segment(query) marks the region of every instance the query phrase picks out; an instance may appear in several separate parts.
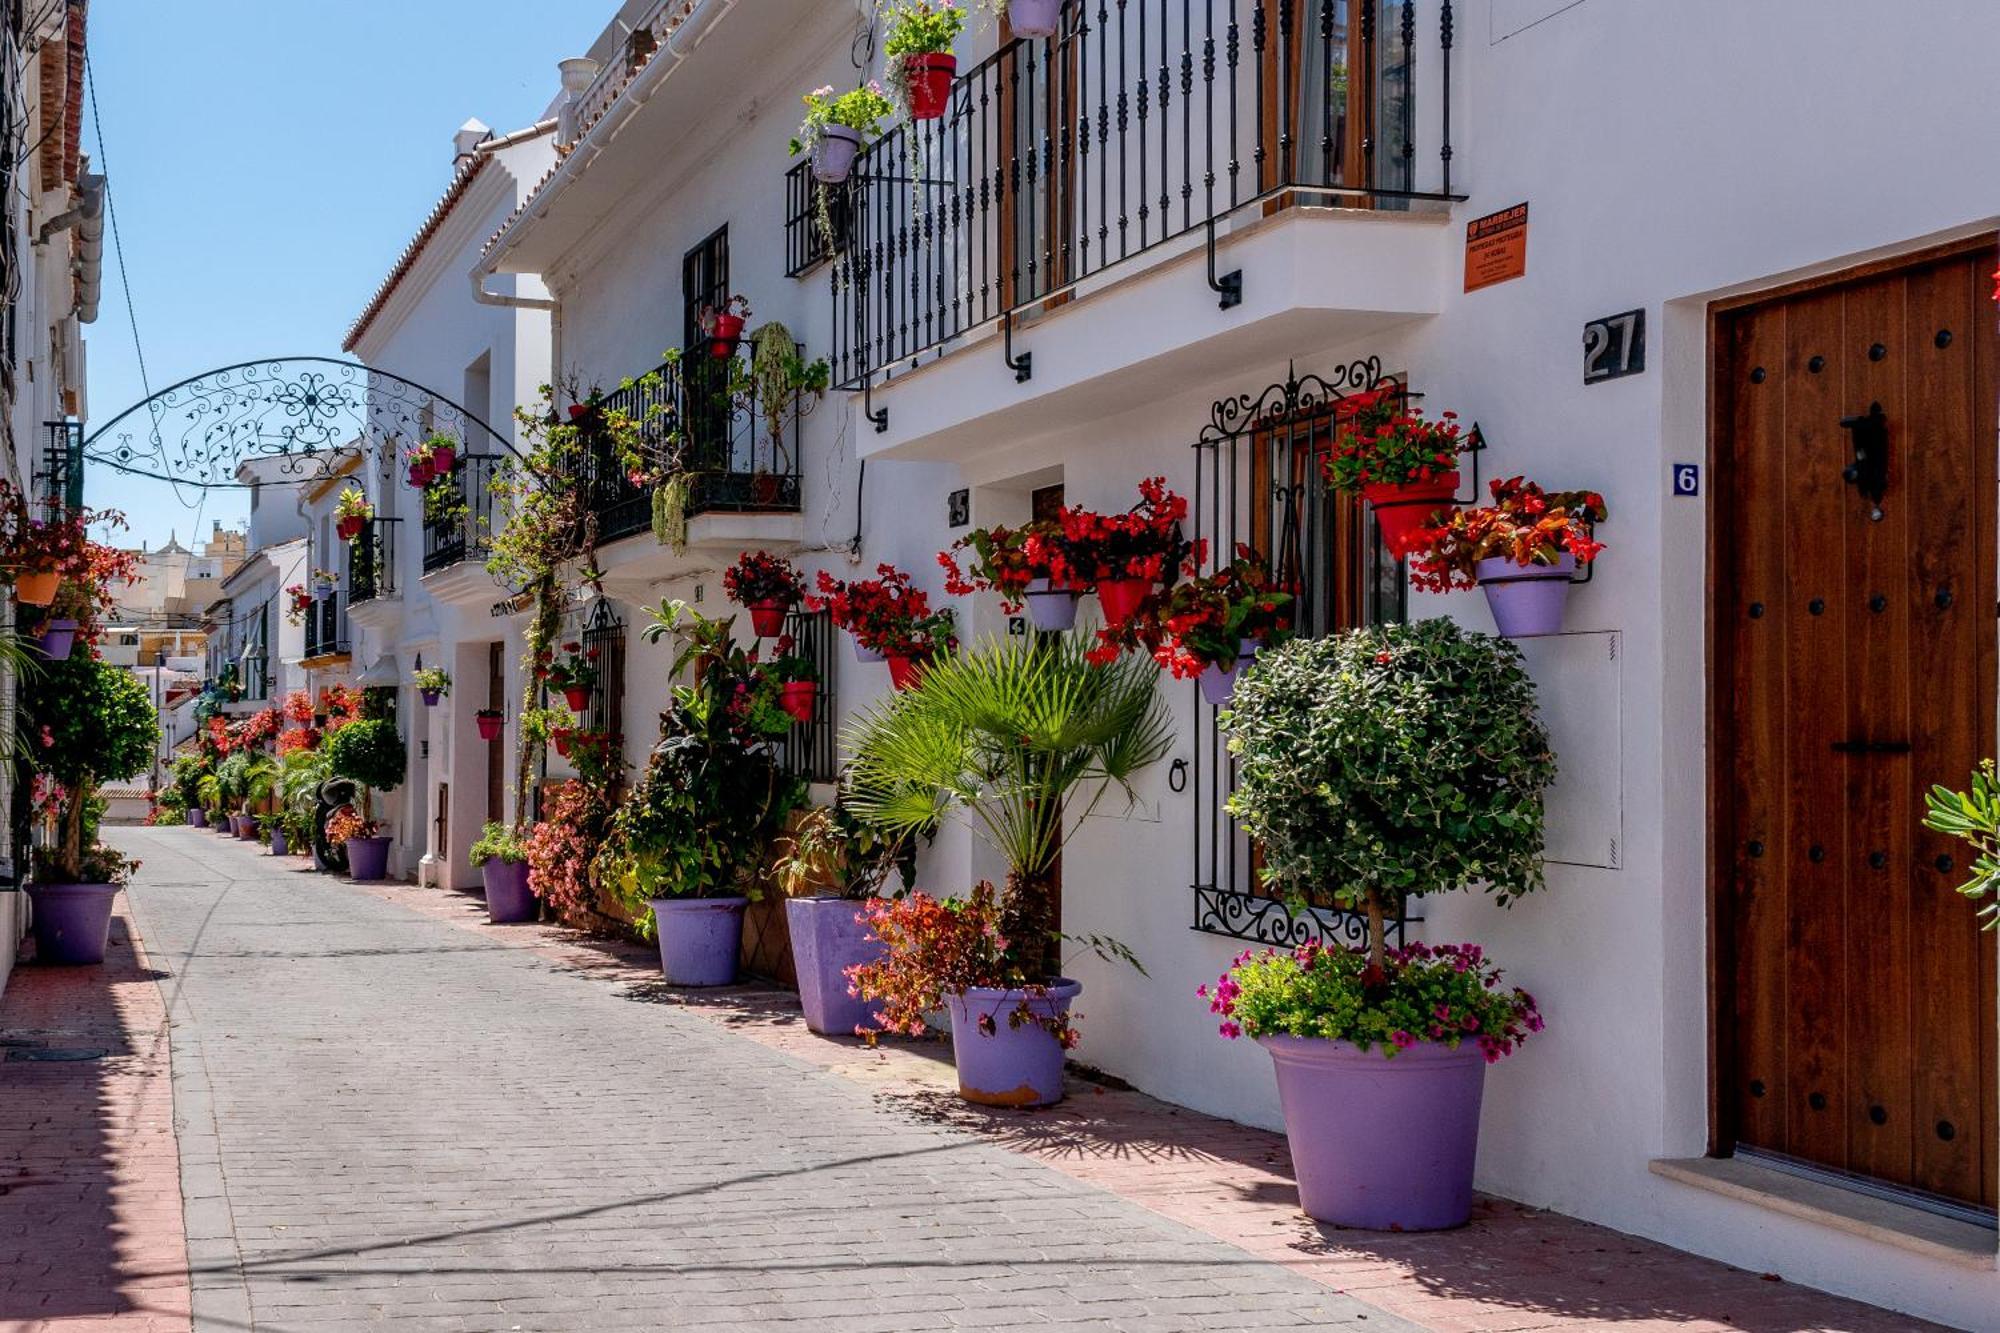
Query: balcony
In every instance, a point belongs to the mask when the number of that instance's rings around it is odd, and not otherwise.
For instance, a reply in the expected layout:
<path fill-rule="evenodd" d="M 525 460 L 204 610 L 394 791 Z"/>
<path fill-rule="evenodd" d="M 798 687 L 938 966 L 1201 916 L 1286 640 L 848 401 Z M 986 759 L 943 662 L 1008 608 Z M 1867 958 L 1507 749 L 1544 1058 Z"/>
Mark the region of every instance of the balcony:
<path fill-rule="evenodd" d="M 945 116 L 893 128 L 862 153 L 851 177 L 831 271 L 834 384 L 863 392 L 875 435 L 862 451 L 926 458 L 1057 423 L 1075 408 L 1055 398 L 1089 382 L 1093 414 L 1134 407 L 1199 375 L 1258 368 L 1303 346 L 1330 345 L 1437 312 L 1450 283 L 1453 194 L 1450 92 L 1454 16 L 1451 0 L 1071 0 L 1056 37 L 1012 42 L 958 78 Z"/>
<path fill-rule="evenodd" d="M 350 608 L 358 608 L 366 604 L 393 599 L 397 596 L 396 579 L 396 537 L 400 527 L 400 519 L 376 517 L 366 520 L 360 533 L 348 543 L 348 583 Z"/>
<path fill-rule="evenodd" d="M 606 410 L 622 411 L 641 423 L 640 452 L 653 471 L 684 473 L 687 485 L 687 548 L 699 550 L 733 547 L 748 541 L 785 543 L 800 521 L 802 420 L 819 403 L 819 393 L 795 388 L 774 402 L 764 402 L 748 387 L 748 344 L 732 359 L 715 358 L 703 343 L 599 400 Z M 600 545 L 651 532 L 654 487 L 636 483 L 608 447 L 595 451 L 589 485 Z M 679 563 L 673 555 L 656 557 L 631 553 L 659 577 Z"/>
<path fill-rule="evenodd" d="M 345 656 L 351 652 L 348 622 L 340 593 L 337 589 L 322 600 L 313 601 L 305 613 L 305 661 L 309 666 L 317 659 Z"/>

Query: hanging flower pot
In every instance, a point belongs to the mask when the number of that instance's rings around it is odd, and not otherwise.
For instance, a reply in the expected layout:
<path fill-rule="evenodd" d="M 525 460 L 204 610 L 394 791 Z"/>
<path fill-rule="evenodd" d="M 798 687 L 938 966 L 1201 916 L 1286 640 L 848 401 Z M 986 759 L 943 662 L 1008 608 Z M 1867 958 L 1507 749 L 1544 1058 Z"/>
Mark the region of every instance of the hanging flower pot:
<path fill-rule="evenodd" d="M 1124 625 L 1138 610 L 1153 587 L 1152 581 L 1141 578 L 1099 579 L 1097 592 L 1107 627 L 1116 629 Z"/>
<path fill-rule="evenodd" d="M 799 723 L 810 723 L 813 719 L 814 707 L 818 683 L 811 681 L 788 681 L 780 686 L 780 706 Z"/>
<path fill-rule="evenodd" d="M 1431 525 L 1435 514 L 1456 508 L 1453 499 L 1459 485 L 1459 472 L 1451 471 L 1428 481 L 1396 484 L 1372 483 L 1362 487 L 1362 493 L 1373 511 L 1387 550 L 1397 559 L 1404 559 L 1416 549 L 1419 531 Z"/>
<path fill-rule="evenodd" d="M 358 516 L 345 516 L 336 519 L 336 533 L 341 541 L 351 541 L 360 534 L 364 525 L 364 520 Z"/>
<path fill-rule="evenodd" d="M 420 489 L 426 488 L 434 476 L 434 466 L 428 458 L 412 459 L 407 468 L 407 478 L 411 488 Z"/>
<path fill-rule="evenodd" d="M 909 112 L 912 119 L 922 121 L 940 119 L 948 108 L 957 66 L 956 56 L 948 52 L 909 54 L 905 59 L 905 79 L 909 94 Z"/>
<path fill-rule="evenodd" d="M 860 638 L 850 635 L 854 656 L 858 662 L 866 664 L 880 663 L 886 660 L 886 656 L 881 649 L 864 644 Z"/>
<path fill-rule="evenodd" d="M 554 747 L 560 757 L 566 758 L 570 755 L 572 747 L 572 735 L 567 729 L 554 733 L 553 738 Z"/>
<path fill-rule="evenodd" d="M 1044 632 L 1064 632 L 1074 628 L 1082 592 L 1070 586 L 1056 587 L 1049 578 L 1037 578 L 1028 582 L 1023 594 L 1029 621 L 1036 630 Z"/>
<path fill-rule="evenodd" d="M 710 354 L 713 359 L 723 360 L 734 356 L 739 345 L 745 322 L 743 315 L 729 313 L 716 313 L 713 317 L 710 333 Z"/>
<path fill-rule="evenodd" d="M 1059 31 L 1063 0 L 1008 0 L 1006 15 L 1008 25 L 1014 37 L 1039 39 L 1053 36 Z"/>
<path fill-rule="evenodd" d="M 422 688 L 419 693 L 425 707 L 436 707 L 441 700 L 443 691 L 433 688 Z"/>
<path fill-rule="evenodd" d="M 928 659 L 893 653 L 886 655 L 892 687 L 899 692 L 910 689 L 920 680 L 923 668 Z"/>
<path fill-rule="evenodd" d="M 456 461 L 456 449 L 454 445 L 440 443 L 432 446 L 431 455 L 434 478 L 448 475 L 452 470 Z"/>
<path fill-rule="evenodd" d="M 46 606 L 52 603 L 61 582 L 61 574 L 55 570 L 25 570 L 16 575 L 15 592 L 17 601 L 23 605 Z"/>
<path fill-rule="evenodd" d="M 1215 664 L 1207 666 L 1198 678 L 1199 687 L 1204 700 L 1213 707 L 1222 707 L 1232 696 L 1236 682 L 1243 668 L 1253 661 L 1261 646 L 1258 642 L 1245 640 L 1241 645 L 1237 658 L 1226 667 Z"/>
<path fill-rule="evenodd" d="M 483 740 L 491 742 L 498 739 L 501 733 L 503 714 L 497 710 L 480 710 L 476 715 L 476 723 L 479 735 Z"/>
<path fill-rule="evenodd" d="M 1487 599 L 1499 635 L 1508 638 L 1535 637 L 1560 633 L 1571 578 L 1576 568 L 1575 556 L 1563 551 L 1553 565 L 1519 565 L 1504 557 L 1479 560 L 1474 574 Z"/>
<path fill-rule="evenodd" d="M 588 709 L 593 687 L 586 685 L 567 685 L 562 690 L 566 703 L 573 712 L 582 713 Z"/>
<path fill-rule="evenodd" d="M 830 123 L 823 127 L 813 147 L 812 162 L 812 173 L 816 181 L 827 184 L 838 184 L 847 180 L 863 143 L 862 134 L 849 126 Z"/>
<path fill-rule="evenodd" d="M 749 604 L 749 608 L 753 630 L 759 638 L 773 638 L 782 634 L 785 616 L 789 609 L 789 604 L 781 600 L 767 599 Z"/>
<path fill-rule="evenodd" d="M 315 583 L 313 590 L 313 598 L 315 602 L 324 603 L 333 597 L 338 586 L 331 583 Z"/>
<path fill-rule="evenodd" d="M 78 622 L 72 619 L 53 619 L 46 622 L 40 632 L 30 643 L 48 661 L 63 661 L 69 659 L 78 627 Z"/>

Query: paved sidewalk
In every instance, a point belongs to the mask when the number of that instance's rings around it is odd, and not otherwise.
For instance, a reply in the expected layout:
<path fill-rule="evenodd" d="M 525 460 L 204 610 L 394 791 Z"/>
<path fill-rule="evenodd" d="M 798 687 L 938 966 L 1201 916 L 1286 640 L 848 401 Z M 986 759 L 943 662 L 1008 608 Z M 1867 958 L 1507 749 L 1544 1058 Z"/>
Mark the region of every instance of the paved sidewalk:
<path fill-rule="evenodd" d="M 683 1006 L 637 1003 L 534 950 L 540 929 L 495 939 L 386 901 L 404 888 L 371 893 L 193 830 L 118 829 L 114 840 L 148 862 L 133 891 L 139 926 L 158 965 L 167 971 L 197 1328 L 587 1329 L 824 1330 L 1069 1327 L 1144 1330 L 1330 1327 L 1394 1332 L 1415 1326 L 975 1135 L 882 1105 L 854 1081 L 740 1036 Z"/>
<path fill-rule="evenodd" d="M 103 967 L 16 967 L 0 1001 L 0 1333 L 164 1332 L 189 1328 L 189 1301 L 163 996 L 145 953 L 131 941 L 128 907 L 121 897 Z"/>

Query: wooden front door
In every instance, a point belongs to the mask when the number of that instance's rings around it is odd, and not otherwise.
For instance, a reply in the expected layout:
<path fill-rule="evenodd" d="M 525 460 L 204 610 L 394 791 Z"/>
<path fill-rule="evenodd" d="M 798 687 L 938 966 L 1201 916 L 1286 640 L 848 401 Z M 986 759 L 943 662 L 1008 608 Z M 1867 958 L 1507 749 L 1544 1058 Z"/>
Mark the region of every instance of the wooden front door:
<path fill-rule="evenodd" d="M 1935 781 L 1960 786 L 1995 743 L 1996 389 L 1991 245 L 1852 274 L 1714 315 L 1711 594 L 1714 636 L 1712 782 L 1715 891 L 1716 1148 L 1755 1150 L 1990 1209 L 1995 1201 L 1995 946 L 1955 888 L 1966 878 L 1967 850 L 1922 828 L 1923 793 Z"/>

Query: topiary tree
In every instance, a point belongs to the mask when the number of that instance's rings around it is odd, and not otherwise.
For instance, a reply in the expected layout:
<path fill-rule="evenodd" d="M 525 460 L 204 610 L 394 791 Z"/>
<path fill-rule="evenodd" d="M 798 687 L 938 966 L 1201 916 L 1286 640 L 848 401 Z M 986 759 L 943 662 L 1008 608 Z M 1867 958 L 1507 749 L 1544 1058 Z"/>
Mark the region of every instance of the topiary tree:
<path fill-rule="evenodd" d="M 121 878 L 127 863 L 121 855 L 95 844 L 94 816 L 97 789 L 102 783 L 127 780 L 148 768 L 160 738 L 158 719 L 146 686 L 131 673 L 88 654 L 74 654 L 66 660 L 49 662 L 21 682 L 20 705 L 33 766 L 65 788 L 58 812 L 59 837 L 37 857 L 37 878 L 50 883 L 109 882 Z"/>
<path fill-rule="evenodd" d="M 401 784 L 406 774 L 406 747 L 394 722 L 386 718 L 365 718 L 347 724 L 331 734 L 326 741 L 327 761 L 334 775 L 350 779 L 360 787 L 361 818 L 372 825 L 371 791 L 390 791 Z"/>
<path fill-rule="evenodd" d="M 1379 968 L 1385 956 L 1385 915 L 1414 897 L 1480 884 L 1503 904 L 1542 886 L 1543 793 L 1555 774 L 1555 762 L 1519 652 L 1509 640 L 1463 631 L 1453 621 L 1438 619 L 1294 642 L 1264 653 L 1244 676 L 1222 721 L 1240 771 L 1227 808 L 1262 849 L 1262 874 L 1293 906 L 1330 905 L 1367 914 L 1371 958 Z"/>

